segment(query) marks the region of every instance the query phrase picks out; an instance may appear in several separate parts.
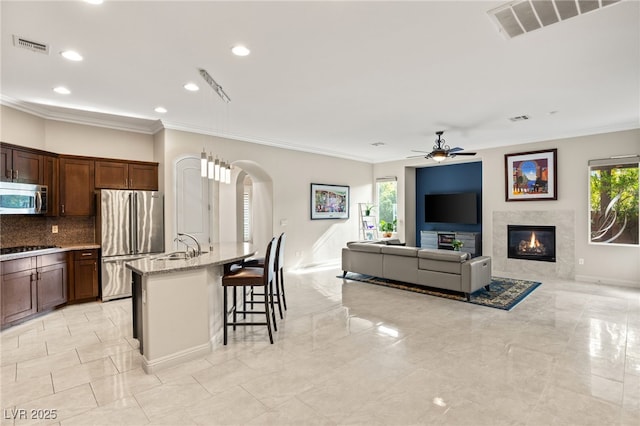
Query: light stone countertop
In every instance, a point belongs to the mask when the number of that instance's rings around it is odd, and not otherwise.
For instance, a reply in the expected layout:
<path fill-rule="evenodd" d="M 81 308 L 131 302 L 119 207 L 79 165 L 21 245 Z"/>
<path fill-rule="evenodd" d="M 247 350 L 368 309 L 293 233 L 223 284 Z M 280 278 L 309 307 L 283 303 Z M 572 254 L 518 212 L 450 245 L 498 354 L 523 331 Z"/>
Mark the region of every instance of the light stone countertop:
<path fill-rule="evenodd" d="M 17 253 L 10 254 L 0 255 L 0 261 L 12 260 L 17 259 L 29 257 L 38 256 L 63 252 L 80 250 L 101 249 L 100 245 L 93 243 L 82 243 L 76 244 L 62 246 L 48 249 L 29 251 Z"/>
<path fill-rule="evenodd" d="M 250 243 L 219 243 L 212 246 L 212 250 L 197 257 L 189 259 L 180 259 L 176 260 L 160 259 L 168 253 L 154 255 L 150 257 L 125 263 L 126 267 L 134 272 L 144 276 L 159 274 L 165 274 L 175 272 L 202 268 L 214 265 L 222 265 L 235 262 L 255 255 L 256 251 Z"/>

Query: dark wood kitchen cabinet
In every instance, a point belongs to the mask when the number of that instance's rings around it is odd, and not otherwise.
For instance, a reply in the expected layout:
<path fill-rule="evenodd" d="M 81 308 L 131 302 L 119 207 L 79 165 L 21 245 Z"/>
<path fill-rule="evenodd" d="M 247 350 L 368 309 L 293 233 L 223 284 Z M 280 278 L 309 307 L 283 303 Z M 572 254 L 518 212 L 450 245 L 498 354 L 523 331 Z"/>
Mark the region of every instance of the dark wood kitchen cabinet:
<path fill-rule="evenodd" d="M 60 158 L 59 168 L 60 180 L 59 204 L 60 206 L 59 214 L 62 216 L 93 216 L 95 213 L 95 198 L 94 194 L 95 188 L 95 178 L 94 174 L 95 166 L 95 161 L 91 159 L 64 156 Z"/>
<path fill-rule="evenodd" d="M 98 249 L 89 249 L 87 250 L 79 250 L 72 252 L 72 273 L 69 282 L 69 302 L 91 299 L 95 300 L 99 295 L 98 265 L 99 261 Z"/>
<path fill-rule="evenodd" d="M 1 320 L 3 325 L 25 319 L 37 313 L 46 311 L 63 304 L 67 302 L 67 253 L 61 252 L 46 255 L 29 257 L 1 262 L 1 274 L 2 316 Z"/>
<path fill-rule="evenodd" d="M 43 155 L 25 150 L 17 149 L 6 146 L 0 147 L 0 180 L 4 181 L 34 184 L 44 184 L 43 164 Z"/>
<path fill-rule="evenodd" d="M 95 166 L 95 184 L 96 188 L 107 189 L 124 189 L 147 190 L 158 190 L 158 167 L 157 163 L 130 162 L 104 161 L 96 161 Z"/>
<path fill-rule="evenodd" d="M 44 162 L 44 180 L 43 184 L 48 187 L 48 206 L 46 216 L 58 216 L 59 208 L 59 161 L 57 157 L 51 156 L 43 156 Z"/>
<path fill-rule="evenodd" d="M 37 312 L 37 301 L 36 297 L 37 293 L 36 285 L 37 283 L 34 279 L 34 271 L 32 267 L 32 258 L 25 258 L 6 261 L 0 263 L 2 271 L 1 278 L 2 313 L 1 318 L 2 325 L 10 323 L 31 316 Z"/>
<path fill-rule="evenodd" d="M 67 253 L 63 252 L 46 255 L 36 257 L 37 267 L 37 308 L 38 312 L 44 311 L 63 304 L 67 301 Z"/>

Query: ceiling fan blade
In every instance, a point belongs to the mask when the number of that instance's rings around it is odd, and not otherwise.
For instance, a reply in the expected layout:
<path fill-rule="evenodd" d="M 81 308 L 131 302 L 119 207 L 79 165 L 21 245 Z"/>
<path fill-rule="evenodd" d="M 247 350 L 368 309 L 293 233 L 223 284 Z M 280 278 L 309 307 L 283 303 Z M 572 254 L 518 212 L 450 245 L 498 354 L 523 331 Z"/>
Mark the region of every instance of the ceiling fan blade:
<path fill-rule="evenodd" d="M 465 155 L 472 156 L 477 154 L 474 152 L 469 152 L 465 153 L 461 152 L 456 152 L 455 155 L 457 156 L 461 155 Z"/>
<path fill-rule="evenodd" d="M 422 155 L 417 155 L 405 157 L 408 159 L 413 158 L 427 158 L 424 154 Z"/>
<path fill-rule="evenodd" d="M 449 152 L 458 152 L 463 150 L 463 148 L 459 147 L 454 147 L 449 150 Z"/>
<path fill-rule="evenodd" d="M 430 151 L 415 150 L 411 150 L 411 152 L 415 152 L 428 154 L 429 152 Z"/>

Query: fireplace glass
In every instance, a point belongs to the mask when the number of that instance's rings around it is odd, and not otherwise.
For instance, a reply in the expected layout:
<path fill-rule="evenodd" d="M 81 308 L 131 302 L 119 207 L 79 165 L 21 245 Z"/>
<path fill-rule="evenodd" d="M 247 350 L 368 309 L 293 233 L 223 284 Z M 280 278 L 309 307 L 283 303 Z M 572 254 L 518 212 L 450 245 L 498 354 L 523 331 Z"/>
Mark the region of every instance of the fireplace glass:
<path fill-rule="evenodd" d="M 538 261 L 556 262 L 556 255 L 555 226 L 546 226 L 508 225 L 508 258 Z"/>

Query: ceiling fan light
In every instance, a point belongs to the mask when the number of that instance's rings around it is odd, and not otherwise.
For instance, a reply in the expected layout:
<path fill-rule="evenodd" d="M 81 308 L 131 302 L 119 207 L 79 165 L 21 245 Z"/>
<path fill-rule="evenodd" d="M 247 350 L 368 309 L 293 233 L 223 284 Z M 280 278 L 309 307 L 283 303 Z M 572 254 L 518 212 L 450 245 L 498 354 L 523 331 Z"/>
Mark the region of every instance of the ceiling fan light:
<path fill-rule="evenodd" d="M 444 161 L 447 157 L 447 153 L 444 151 L 436 151 L 432 153 L 431 157 L 434 161 L 439 162 L 440 162 Z"/>

